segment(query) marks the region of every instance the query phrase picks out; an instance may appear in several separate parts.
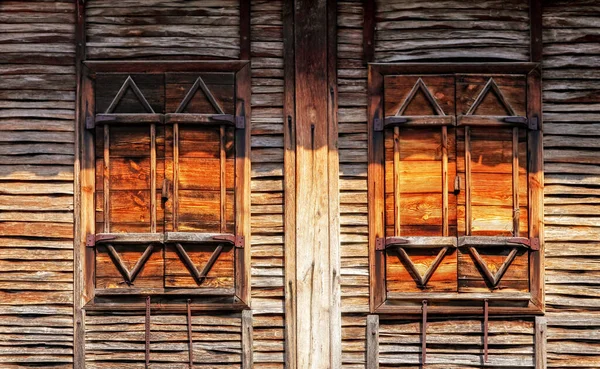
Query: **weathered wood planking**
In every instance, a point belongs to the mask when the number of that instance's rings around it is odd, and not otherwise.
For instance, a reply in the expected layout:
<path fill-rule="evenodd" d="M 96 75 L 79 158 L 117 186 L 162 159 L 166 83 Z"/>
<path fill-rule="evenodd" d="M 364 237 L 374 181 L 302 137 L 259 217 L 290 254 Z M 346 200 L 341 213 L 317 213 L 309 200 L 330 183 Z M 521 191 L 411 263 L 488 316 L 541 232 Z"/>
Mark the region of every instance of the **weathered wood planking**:
<path fill-rule="evenodd" d="M 88 24 L 87 55 L 89 59 L 130 59 L 134 58 L 157 59 L 236 59 L 240 56 L 239 0 L 207 1 L 193 1 L 175 0 L 171 1 L 103 0 L 86 1 L 86 12 Z"/>
<path fill-rule="evenodd" d="M 528 2 L 523 0 L 464 2 L 438 0 L 425 3 L 408 0 L 379 0 L 377 4 L 376 16 L 377 22 L 375 37 L 375 61 L 386 62 L 415 61 L 429 59 L 448 59 L 482 58 L 509 61 L 529 61 L 529 25 Z"/>
<path fill-rule="evenodd" d="M 251 152 L 252 156 L 251 195 L 251 227 L 252 231 L 251 276 L 251 286 L 253 318 L 253 352 L 254 368 L 275 369 L 284 368 L 284 229 L 283 158 L 284 154 L 283 125 L 284 80 L 283 75 L 283 0 L 253 0 L 250 5 L 251 13 L 252 112 Z"/>
<path fill-rule="evenodd" d="M 76 89 L 75 54 L 75 1 L 39 1 L 3 1 L 0 8 L 0 127 L 0 367 L 5 368 L 44 365 L 56 368 L 73 368 L 73 201 L 74 125 Z"/>
<path fill-rule="evenodd" d="M 600 366 L 600 341 L 598 335 L 600 324 L 596 318 L 600 300 L 596 292 L 599 272 L 598 261 L 600 257 L 597 251 L 600 232 L 598 201 L 598 191 L 600 167 L 600 148 L 598 144 L 600 103 L 598 88 L 600 81 L 600 67 L 596 61 L 600 58 L 598 47 L 600 28 L 600 19 L 597 3 L 579 0 L 545 2 L 543 8 L 543 99 L 544 121 L 545 179 L 546 302 L 548 314 L 547 345 L 547 368 L 553 368 L 574 365 L 580 368 L 595 368 Z M 595 143 L 590 145 L 592 137 Z"/>

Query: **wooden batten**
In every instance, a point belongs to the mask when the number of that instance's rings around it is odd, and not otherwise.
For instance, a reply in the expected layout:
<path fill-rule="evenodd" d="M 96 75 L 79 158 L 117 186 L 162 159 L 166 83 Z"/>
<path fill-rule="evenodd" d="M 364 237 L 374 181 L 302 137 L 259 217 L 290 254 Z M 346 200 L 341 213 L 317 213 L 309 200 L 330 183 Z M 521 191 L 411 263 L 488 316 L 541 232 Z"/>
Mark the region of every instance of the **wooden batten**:
<path fill-rule="evenodd" d="M 284 0 L 282 6 L 283 34 L 284 88 L 283 115 L 284 162 L 284 251 L 285 256 L 284 275 L 285 317 L 286 322 L 284 330 L 285 336 L 284 346 L 285 350 L 285 359 L 288 369 L 297 369 L 297 350 L 296 327 L 297 313 L 295 305 L 297 300 L 296 285 L 296 118 L 295 95 L 295 21 L 294 0 Z"/>
<path fill-rule="evenodd" d="M 366 319 L 366 369 L 378 369 L 379 367 L 379 315 L 368 315 Z"/>

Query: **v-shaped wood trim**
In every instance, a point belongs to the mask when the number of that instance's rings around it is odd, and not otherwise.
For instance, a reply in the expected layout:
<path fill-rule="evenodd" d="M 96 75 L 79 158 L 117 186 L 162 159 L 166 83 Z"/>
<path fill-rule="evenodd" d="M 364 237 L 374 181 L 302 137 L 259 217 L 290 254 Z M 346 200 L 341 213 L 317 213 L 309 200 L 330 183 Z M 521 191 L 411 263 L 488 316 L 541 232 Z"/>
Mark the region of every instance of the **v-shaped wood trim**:
<path fill-rule="evenodd" d="M 397 249 L 400 260 L 406 264 L 411 275 L 417 284 L 421 288 L 425 287 L 435 271 L 436 271 L 443 259 L 446 255 L 448 251 L 449 247 L 445 247 L 441 248 L 433 263 L 428 268 L 424 275 L 421 275 L 415 265 L 412 261 L 404 248 L 400 247 Z"/>
<path fill-rule="evenodd" d="M 146 99 L 139 88 L 130 76 L 128 76 L 106 111 L 105 114 L 112 114 L 118 104 L 123 97 L 127 90 L 127 88 L 131 88 L 141 104 L 142 104 L 147 113 L 155 113 L 151 106 Z"/>
<path fill-rule="evenodd" d="M 183 113 L 183 111 L 187 106 L 199 88 L 201 89 L 213 107 L 217 112 L 217 114 L 225 114 L 222 108 L 210 91 L 201 77 L 199 76 L 182 101 L 176 111 L 176 113 Z"/>
<path fill-rule="evenodd" d="M 400 116 L 404 114 L 404 112 L 418 91 L 421 90 L 438 115 L 446 115 L 441 107 L 440 107 L 435 98 L 431 93 L 426 85 L 420 77 L 411 90 L 396 114 L 396 116 Z"/>
<path fill-rule="evenodd" d="M 131 271 L 127 268 L 120 256 L 112 244 L 107 244 L 107 248 L 110 255 L 113 259 L 115 265 L 124 279 L 127 284 L 131 285 L 149 258 L 154 248 L 153 244 L 150 244 L 145 250 L 141 257 L 140 257 Z"/>
<path fill-rule="evenodd" d="M 475 101 L 471 106 L 465 115 L 472 115 L 482 102 L 487 95 L 490 90 L 491 89 L 495 94 L 498 98 L 505 109 L 509 112 L 508 116 L 515 116 L 515 111 L 502 93 L 496 83 L 491 76 L 488 81 L 477 97 Z"/>
<path fill-rule="evenodd" d="M 487 264 L 483 259 L 475 247 L 471 246 L 468 248 L 475 261 L 482 271 L 484 276 L 494 289 L 495 289 L 506 272 L 508 268 L 514 260 L 517 254 L 518 250 L 516 247 L 512 248 L 508 256 L 498 271 L 494 274 L 491 272 Z"/>
<path fill-rule="evenodd" d="M 217 259 L 220 255 L 223 250 L 223 245 L 219 244 L 213 252 L 210 257 L 206 264 L 201 271 L 198 270 L 189 256 L 186 251 L 180 243 L 176 243 L 175 245 L 177 253 L 182 261 L 186 266 L 196 281 L 198 285 L 201 285 L 212 268 Z"/>

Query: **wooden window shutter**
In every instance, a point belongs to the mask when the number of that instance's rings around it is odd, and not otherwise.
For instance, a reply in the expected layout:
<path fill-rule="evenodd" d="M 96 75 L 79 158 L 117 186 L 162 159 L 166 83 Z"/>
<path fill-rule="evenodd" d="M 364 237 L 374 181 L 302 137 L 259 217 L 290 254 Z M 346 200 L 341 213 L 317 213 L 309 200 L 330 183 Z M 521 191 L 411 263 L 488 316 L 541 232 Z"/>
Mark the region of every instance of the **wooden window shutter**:
<path fill-rule="evenodd" d="M 434 75 L 430 76 L 387 76 L 384 81 L 385 120 L 384 124 L 385 160 L 385 237 L 386 258 L 387 294 L 402 292 L 441 291 L 456 291 L 456 202 L 452 187 L 456 174 L 456 154 L 454 137 L 454 76 Z"/>
<path fill-rule="evenodd" d="M 109 303 L 120 297 L 147 296 L 173 297 L 173 301 L 184 296 L 200 299 L 194 303 L 209 308 L 214 305 L 244 308 L 248 297 L 248 255 L 244 248 L 248 225 L 249 200 L 248 188 L 249 172 L 249 129 L 246 124 L 249 116 L 249 67 L 245 61 L 228 63 L 210 62 L 173 63 L 151 62 L 118 63 L 88 62 L 94 87 L 86 97 L 86 128 L 95 133 L 94 157 L 96 218 L 95 233 L 87 235 L 87 246 L 95 252 L 94 268 L 86 274 L 88 283 L 95 283 L 94 295 Z"/>
<path fill-rule="evenodd" d="M 126 289 L 133 285 L 137 288 L 162 288 L 163 269 L 162 244 L 148 240 L 160 240 L 164 229 L 164 216 L 156 188 L 164 179 L 164 144 L 164 128 L 157 124 L 155 109 L 161 112 L 164 99 L 163 91 L 154 87 L 163 85 L 163 75 L 152 75 L 102 74 L 97 77 L 96 109 L 96 206 L 97 210 L 96 287 L 99 293 L 115 289 Z"/>
<path fill-rule="evenodd" d="M 540 219 L 538 213 L 542 202 L 540 183 L 541 138 L 539 72 L 534 64 L 508 63 L 495 65 L 473 64 L 373 64 L 369 66 L 369 192 L 370 300 L 372 312 L 397 314 L 421 313 L 421 302 L 433 312 L 479 313 L 485 301 L 491 312 L 539 312 L 541 290 Z"/>
<path fill-rule="evenodd" d="M 167 126 L 166 146 L 168 150 L 167 159 L 167 177 L 172 185 L 173 196 L 167 207 L 168 232 L 184 232 L 200 237 L 204 234 L 235 234 L 235 228 L 235 128 L 234 121 L 219 120 L 235 117 L 235 82 L 233 73 L 169 73 L 166 77 L 167 115 L 172 123 Z M 233 294 L 234 278 L 234 245 L 229 244 L 194 242 L 168 242 L 166 248 L 165 288 L 195 288 L 199 286 L 229 289 Z"/>
<path fill-rule="evenodd" d="M 459 292 L 477 292 L 493 290 L 527 292 L 529 288 L 528 255 L 527 248 L 505 242 L 510 238 L 528 238 L 528 203 L 527 136 L 529 128 L 526 116 L 526 77 L 521 75 L 458 75 L 457 80 L 457 94 L 458 128 L 457 132 L 459 172 L 465 183 L 465 191 L 459 198 L 459 212 L 464 213 L 464 222 L 460 223 L 459 233 L 463 238 L 459 243 L 464 246 L 459 248 Z"/>

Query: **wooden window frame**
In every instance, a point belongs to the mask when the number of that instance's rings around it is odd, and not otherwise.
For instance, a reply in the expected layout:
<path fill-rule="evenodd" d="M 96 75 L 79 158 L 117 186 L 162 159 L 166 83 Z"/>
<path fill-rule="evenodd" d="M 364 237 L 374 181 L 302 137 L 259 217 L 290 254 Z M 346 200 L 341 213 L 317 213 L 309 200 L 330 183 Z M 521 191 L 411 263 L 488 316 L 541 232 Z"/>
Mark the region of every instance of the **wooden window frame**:
<path fill-rule="evenodd" d="M 75 242 L 80 246 L 76 249 L 82 262 L 78 277 L 82 281 L 81 304 L 85 310 L 144 310 L 146 293 L 137 290 L 134 294 L 123 293 L 111 295 L 97 295 L 95 285 L 95 248 L 88 245 L 98 243 L 95 215 L 95 135 L 91 128 L 100 114 L 95 114 L 95 77 L 97 73 L 142 73 L 149 74 L 226 72 L 235 74 L 235 116 L 243 119 L 244 128 L 235 130 L 235 145 L 236 157 L 234 173 L 236 182 L 235 199 L 235 222 L 234 273 L 234 294 L 226 296 L 194 289 L 177 289 L 174 293 L 152 294 L 153 301 L 159 301 L 157 309 L 163 311 L 185 311 L 189 300 L 192 311 L 221 310 L 238 311 L 248 309 L 250 302 L 250 145 L 251 74 L 249 60 L 234 61 L 83 61 L 82 90 L 77 128 L 81 147 L 78 157 L 81 170 L 77 173 L 79 186 L 76 190 L 76 201 L 80 203 L 79 226 L 79 239 Z M 174 114 L 143 114 L 145 122 L 160 124 L 170 119 L 178 120 L 188 118 Z M 175 237 L 186 236 L 176 232 L 170 234 Z M 243 243 L 236 242 L 241 238 Z"/>
<path fill-rule="evenodd" d="M 396 316 L 417 315 L 422 313 L 422 300 L 428 300 L 428 313 L 439 314 L 478 315 L 484 312 L 484 302 L 489 301 L 489 314 L 500 315 L 541 315 L 545 312 L 544 295 L 544 253 L 543 230 L 543 158 L 541 84 L 541 66 L 537 63 L 518 63 L 369 63 L 368 72 L 368 158 L 369 268 L 370 312 L 377 314 L 388 314 Z M 530 122 L 537 122 L 537 129 L 531 130 L 528 136 L 528 180 L 529 238 L 539 238 L 539 250 L 529 252 L 529 294 L 492 293 L 404 293 L 397 296 L 388 296 L 386 285 L 386 254 L 378 249 L 377 244 L 385 235 L 385 198 L 384 189 L 385 177 L 384 130 L 380 128 L 384 125 L 384 76 L 389 75 L 432 75 L 435 74 L 519 74 L 527 76 L 527 117 Z M 495 301 L 511 300 L 511 298 L 519 301 L 523 306 L 503 306 Z"/>

